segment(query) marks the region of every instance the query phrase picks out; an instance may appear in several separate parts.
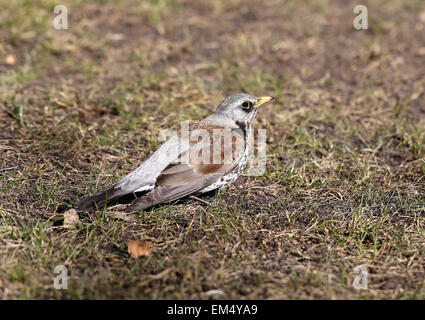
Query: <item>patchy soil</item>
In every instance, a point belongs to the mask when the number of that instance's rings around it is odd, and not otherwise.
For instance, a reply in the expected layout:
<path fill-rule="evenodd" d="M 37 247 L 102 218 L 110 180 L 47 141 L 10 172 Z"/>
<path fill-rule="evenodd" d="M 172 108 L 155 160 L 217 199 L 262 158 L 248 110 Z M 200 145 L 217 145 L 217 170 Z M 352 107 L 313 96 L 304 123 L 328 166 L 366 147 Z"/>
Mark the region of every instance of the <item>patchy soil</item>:
<path fill-rule="evenodd" d="M 364 1 L 369 13 L 369 30 L 356 31 L 353 27 L 355 1 L 215 1 L 172 0 L 152 1 L 62 1 L 68 8 L 69 30 L 55 30 L 52 26 L 54 1 L 0 1 L 0 297 L 4 299 L 96 298 L 191 299 L 424 299 L 425 145 L 425 6 L 422 0 L 400 1 Z M 207 198 L 211 206 L 188 200 L 128 216 L 117 213 L 119 206 L 81 217 L 76 228 L 64 228 L 59 211 L 127 174 L 160 145 L 159 132 L 165 128 L 178 129 L 182 120 L 199 120 L 208 115 L 225 96 L 242 91 L 257 95 L 274 95 L 279 99 L 258 114 L 254 127 L 267 129 L 267 171 L 262 177 L 241 176 L 233 186 Z M 67 290 L 54 289 L 54 267 L 63 264 L 71 272 Z M 367 290 L 354 289 L 354 267 L 364 264 L 369 273 Z M 127 243 L 133 240 L 152 244 L 149 253 L 134 259 L 128 254 Z M 214 288 L 222 291 L 225 295 L 209 295 Z"/>

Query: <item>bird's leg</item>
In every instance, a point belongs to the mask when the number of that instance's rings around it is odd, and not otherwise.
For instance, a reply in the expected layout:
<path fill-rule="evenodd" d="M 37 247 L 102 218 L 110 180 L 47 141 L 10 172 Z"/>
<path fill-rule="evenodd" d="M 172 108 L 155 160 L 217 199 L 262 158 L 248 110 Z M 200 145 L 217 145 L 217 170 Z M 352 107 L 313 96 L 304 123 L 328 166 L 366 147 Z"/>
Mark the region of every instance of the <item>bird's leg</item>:
<path fill-rule="evenodd" d="M 197 201 L 209 206 L 211 206 L 211 203 L 207 201 L 204 200 L 192 195 L 190 195 L 189 198 L 190 198 Z"/>

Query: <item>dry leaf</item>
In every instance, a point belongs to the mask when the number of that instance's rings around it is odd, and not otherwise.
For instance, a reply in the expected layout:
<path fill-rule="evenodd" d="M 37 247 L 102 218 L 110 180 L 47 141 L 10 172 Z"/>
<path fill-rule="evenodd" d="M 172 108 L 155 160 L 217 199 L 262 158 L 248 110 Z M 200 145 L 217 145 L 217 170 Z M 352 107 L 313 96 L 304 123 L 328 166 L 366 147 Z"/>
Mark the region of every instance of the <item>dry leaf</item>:
<path fill-rule="evenodd" d="M 14 65 L 16 63 L 16 59 L 14 55 L 10 54 L 8 55 L 7 55 L 5 60 L 6 64 L 10 65 Z"/>
<path fill-rule="evenodd" d="M 114 33 L 110 34 L 107 34 L 107 38 L 113 41 L 120 41 L 125 39 L 125 35 L 121 33 Z"/>
<path fill-rule="evenodd" d="M 128 252 L 132 258 L 137 258 L 141 256 L 150 256 L 151 254 L 150 246 L 152 245 L 152 241 L 146 241 L 142 246 L 141 243 L 137 240 L 133 240 L 128 243 Z"/>
<path fill-rule="evenodd" d="M 78 224 L 80 223 L 79 216 L 76 210 L 75 209 L 71 209 L 67 211 L 66 211 L 63 216 L 64 216 L 64 221 L 63 226 L 67 228 L 73 228 Z"/>

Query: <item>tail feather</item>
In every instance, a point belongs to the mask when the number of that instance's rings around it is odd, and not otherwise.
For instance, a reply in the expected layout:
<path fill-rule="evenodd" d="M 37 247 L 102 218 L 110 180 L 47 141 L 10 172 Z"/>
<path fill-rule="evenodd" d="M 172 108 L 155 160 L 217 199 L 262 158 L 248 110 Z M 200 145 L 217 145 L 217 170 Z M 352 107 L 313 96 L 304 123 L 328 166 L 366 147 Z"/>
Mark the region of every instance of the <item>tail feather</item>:
<path fill-rule="evenodd" d="M 83 211 L 92 211 L 96 209 L 114 201 L 127 194 L 128 193 L 120 189 L 116 189 L 114 184 L 106 190 L 96 193 L 90 196 L 83 199 L 77 204 L 77 208 Z"/>

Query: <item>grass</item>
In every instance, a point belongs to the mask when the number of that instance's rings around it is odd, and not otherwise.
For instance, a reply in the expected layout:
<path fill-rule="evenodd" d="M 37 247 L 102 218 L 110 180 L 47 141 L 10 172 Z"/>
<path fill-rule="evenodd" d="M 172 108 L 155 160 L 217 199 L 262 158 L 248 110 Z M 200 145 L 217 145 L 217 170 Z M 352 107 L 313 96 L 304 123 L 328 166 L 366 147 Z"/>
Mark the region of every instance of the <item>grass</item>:
<path fill-rule="evenodd" d="M 329 1 L 175 1 L 40 1 L 0 1 L 0 167 L 0 295 L 1 299 L 168 298 L 185 299 L 424 299 L 425 171 L 425 124 L 423 64 L 424 1 L 365 1 L 369 14 L 369 30 L 355 31 L 352 25 L 355 2 Z M 200 120 L 211 113 L 224 96 L 241 91 L 258 95 L 275 94 L 277 101 L 259 112 L 254 127 L 267 129 L 267 170 L 262 177 L 241 176 L 234 185 L 207 199 L 213 204 L 207 207 L 191 200 L 166 205 L 120 220 L 109 207 L 79 218 L 82 222 L 74 229 L 64 228 L 57 212 L 126 175 L 160 145 L 159 134 L 165 128 L 178 129 L 181 120 Z M 134 259 L 127 254 L 127 242 L 133 239 L 153 242 L 151 256 Z M 59 3 L 68 7 L 70 30 L 53 29 L 53 7 Z M 56 265 L 67 265 L 70 275 L 67 291 L 53 288 Z M 364 264 L 369 272 L 368 290 L 354 289 L 354 267 Z M 212 289 L 222 290 L 225 295 L 209 295 Z M 15 57 L 15 63 L 6 63 L 8 55 Z"/>

